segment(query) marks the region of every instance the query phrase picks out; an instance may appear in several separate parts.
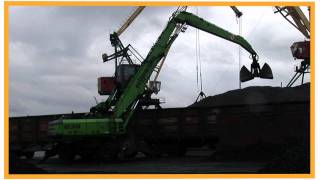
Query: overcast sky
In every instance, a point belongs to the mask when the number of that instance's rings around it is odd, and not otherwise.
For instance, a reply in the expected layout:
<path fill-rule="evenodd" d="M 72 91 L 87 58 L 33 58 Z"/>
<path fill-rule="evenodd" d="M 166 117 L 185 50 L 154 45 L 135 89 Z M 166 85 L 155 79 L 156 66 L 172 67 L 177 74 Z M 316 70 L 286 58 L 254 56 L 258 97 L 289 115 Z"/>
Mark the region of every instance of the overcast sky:
<path fill-rule="evenodd" d="M 111 54 L 113 50 L 109 41 L 109 35 L 122 24 L 132 11 L 134 7 L 25 7 L 11 6 L 9 10 L 9 104 L 10 116 L 33 115 L 78 112 L 87 112 L 95 103 L 94 96 L 100 101 L 106 99 L 105 95 L 100 97 L 97 92 L 97 77 L 114 75 L 114 63 L 102 63 L 101 53 Z M 259 61 L 261 66 L 266 62 L 271 66 L 274 76 L 274 80 L 255 79 L 250 82 L 242 83 L 242 87 L 253 86 L 280 86 L 281 82 L 286 85 L 294 73 L 294 66 L 299 61 L 294 61 L 289 48 L 293 42 L 304 40 L 304 37 L 279 14 L 274 14 L 272 7 L 237 7 L 243 12 L 242 25 L 242 36 L 249 41 L 260 57 Z M 172 46 L 160 75 L 162 83 L 162 88 L 158 96 L 165 99 L 164 107 L 181 107 L 189 105 L 194 102 L 199 92 L 197 85 L 196 64 L 196 30 L 189 26 L 185 33 L 181 33 Z M 200 31 L 200 38 L 203 84 L 203 89 L 207 96 L 213 95 L 239 88 L 238 77 L 238 45 Z M 120 37 L 125 45 L 130 44 L 145 57 L 163 29 L 172 13 L 177 7 L 147 7 L 126 31 Z M 198 7 L 198 15 L 211 22 L 237 35 L 239 25 L 231 8 L 227 7 Z M 242 50 L 242 65 L 250 66 L 251 61 L 247 52 Z M 187 11 L 195 13 L 196 7 L 189 7 Z"/>

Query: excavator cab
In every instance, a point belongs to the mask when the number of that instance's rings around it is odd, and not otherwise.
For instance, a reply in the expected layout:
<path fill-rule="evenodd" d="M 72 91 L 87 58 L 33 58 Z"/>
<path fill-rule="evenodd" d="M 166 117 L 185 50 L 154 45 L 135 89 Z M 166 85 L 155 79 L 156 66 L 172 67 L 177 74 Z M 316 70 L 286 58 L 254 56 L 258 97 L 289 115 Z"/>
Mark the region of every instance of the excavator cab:
<path fill-rule="evenodd" d="M 262 78 L 265 79 L 273 79 L 273 75 L 272 71 L 270 67 L 267 63 L 264 64 L 262 68 L 260 68 L 260 66 L 255 56 L 253 56 L 253 61 L 251 65 L 250 71 L 244 66 L 241 68 L 240 73 L 240 80 L 241 82 L 245 82 L 253 79 L 256 77 Z"/>

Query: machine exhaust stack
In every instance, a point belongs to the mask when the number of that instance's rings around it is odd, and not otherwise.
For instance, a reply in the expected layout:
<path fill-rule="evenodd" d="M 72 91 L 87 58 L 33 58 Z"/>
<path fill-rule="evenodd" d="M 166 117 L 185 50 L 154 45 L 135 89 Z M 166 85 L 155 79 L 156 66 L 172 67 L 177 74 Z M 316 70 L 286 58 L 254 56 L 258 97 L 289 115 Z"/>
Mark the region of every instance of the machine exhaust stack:
<path fill-rule="evenodd" d="M 252 64 L 251 65 L 251 71 L 250 71 L 244 66 L 241 68 L 240 73 L 240 80 L 241 82 L 245 82 L 254 79 L 255 77 L 259 77 L 265 79 L 273 79 L 273 74 L 271 69 L 269 65 L 266 62 L 263 66 L 262 69 L 261 69 L 259 64 L 256 59 L 254 59 Z"/>

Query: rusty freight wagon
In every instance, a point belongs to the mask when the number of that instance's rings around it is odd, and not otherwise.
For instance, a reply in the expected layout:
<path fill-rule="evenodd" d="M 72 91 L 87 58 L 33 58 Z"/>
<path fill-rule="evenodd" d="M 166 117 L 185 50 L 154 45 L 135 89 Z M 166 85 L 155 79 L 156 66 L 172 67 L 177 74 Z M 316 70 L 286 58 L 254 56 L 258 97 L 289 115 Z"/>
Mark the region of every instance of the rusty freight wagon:
<path fill-rule="evenodd" d="M 45 150 L 50 143 L 48 136 L 48 124 L 50 121 L 58 119 L 62 117 L 79 117 L 85 115 L 82 113 L 78 113 L 76 114 L 66 114 L 46 115 L 32 116 L 10 117 L 9 120 L 9 147 L 10 153 L 14 154 L 18 156 L 25 156 L 28 158 L 32 158 L 35 151 L 40 151 Z"/>
<path fill-rule="evenodd" d="M 267 147 L 281 148 L 290 144 L 309 142 L 309 117 L 310 109 L 309 105 L 310 101 L 298 101 L 294 102 L 288 102 L 261 104 L 241 104 L 229 106 L 194 107 L 158 109 L 150 110 L 141 110 L 137 111 L 129 125 L 128 135 L 129 137 L 122 148 L 134 144 L 135 150 L 126 155 L 134 156 L 138 151 L 143 152 L 148 155 L 182 155 L 191 147 L 202 147 L 206 146 L 214 149 L 219 152 L 241 151 L 251 147 L 261 146 L 263 148 Z M 10 152 L 26 156 L 31 158 L 35 151 L 44 150 L 49 147 L 52 140 L 47 135 L 47 123 L 65 117 L 70 119 L 84 116 L 84 113 L 71 114 L 38 116 L 14 117 L 10 118 L 10 147 Z M 78 150 L 85 149 L 84 147 L 71 148 L 74 149 L 73 155 L 80 155 L 85 153 Z M 76 146 L 76 144 L 71 144 L 65 143 L 66 146 Z M 85 138 L 78 141 L 86 142 Z M 86 147 L 87 143 L 81 143 Z"/>

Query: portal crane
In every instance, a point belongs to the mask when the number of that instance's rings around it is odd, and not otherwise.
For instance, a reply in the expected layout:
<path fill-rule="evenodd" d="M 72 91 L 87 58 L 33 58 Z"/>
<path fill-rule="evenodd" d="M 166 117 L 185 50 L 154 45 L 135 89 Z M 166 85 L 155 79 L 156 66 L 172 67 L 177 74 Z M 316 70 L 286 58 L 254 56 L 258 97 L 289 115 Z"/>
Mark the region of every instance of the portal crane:
<path fill-rule="evenodd" d="M 123 53 L 118 53 L 116 52 L 121 52 L 123 50 L 132 52 L 132 54 L 136 54 L 137 52 L 131 45 L 124 47 L 122 43 L 119 38 L 119 37 L 131 24 L 144 9 L 147 6 L 140 6 L 135 9 L 127 19 L 117 31 L 111 34 L 110 35 L 110 40 L 112 45 L 115 49 L 115 53 L 114 54 L 115 56 L 110 57 L 104 56 L 104 62 L 107 61 L 115 59 L 115 64 L 117 67 L 117 58 L 122 56 L 126 56 L 125 57 L 129 64 L 133 64 L 131 59 L 127 54 Z M 157 82 L 157 80 L 159 76 L 161 70 L 170 48 L 168 48 L 167 51 L 157 66 L 154 70 L 156 72 L 154 76 L 153 82 Z M 243 14 L 236 6 L 230 6 L 237 18 L 240 18 Z M 175 13 L 182 12 L 187 10 L 188 6 L 179 6 Z M 183 29 L 176 29 L 177 32 L 183 31 Z M 141 57 L 139 54 L 137 55 Z"/>
<path fill-rule="evenodd" d="M 302 33 L 307 40 L 306 41 L 294 42 L 290 47 L 293 57 L 296 59 L 302 60 L 300 64 L 300 66 L 295 68 L 295 72 L 296 72 L 287 85 L 287 87 L 291 87 L 300 77 L 302 74 L 301 83 L 302 85 L 303 83 L 305 74 L 310 72 L 310 40 L 310 23 L 306 16 L 304 14 L 300 7 L 296 6 L 275 6 L 276 10 L 275 13 L 279 13 L 293 26 Z M 291 17 L 291 19 L 288 18 Z"/>
<path fill-rule="evenodd" d="M 142 62 L 144 58 L 129 44 L 128 46 L 124 47 L 119 37 L 128 27 L 133 21 L 141 12 L 146 6 L 138 6 L 129 17 L 118 30 L 110 35 L 110 40 L 111 44 L 114 48 L 114 53 L 110 55 L 102 54 L 103 62 L 111 61 L 109 60 L 114 60 L 115 64 L 115 75 L 118 74 L 118 67 L 121 63 L 126 62 L 129 64 L 133 64 L 131 58 L 132 54 L 138 61 Z M 161 70 L 166 58 L 172 44 L 168 44 L 165 52 L 161 59 L 153 70 L 155 72 L 154 77 L 152 81 L 150 79 L 148 86 L 149 91 L 145 91 L 143 98 L 141 96 L 139 105 L 144 105 L 148 106 L 151 105 L 155 105 L 156 107 L 160 107 L 160 100 L 151 98 L 152 93 L 156 93 L 160 90 L 161 82 L 157 80 Z M 112 96 L 109 96 L 106 102 L 101 102 L 96 106 L 91 108 L 90 112 L 102 112 L 107 109 L 109 109 L 114 100 L 117 99 L 122 92 L 118 87 L 117 90 Z M 100 90 L 101 84 L 105 83 L 105 79 L 111 79 L 109 78 L 102 78 L 104 77 L 98 79 L 98 87 L 100 95 L 110 95 L 112 92 L 105 93 Z M 180 32 L 184 32 L 188 26 L 185 24 L 183 25 L 177 25 L 174 31 L 176 37 Z M 188 6 L 179 6 L 173 14 L 173 16 L 178 14 L 187 10 Z M 234 12 L 237 18 L 242 17 L 242 12 L 238 10 L 237 6 L 230 6 Z M 243 72 L 248 74 L 248 71 Z"/>

